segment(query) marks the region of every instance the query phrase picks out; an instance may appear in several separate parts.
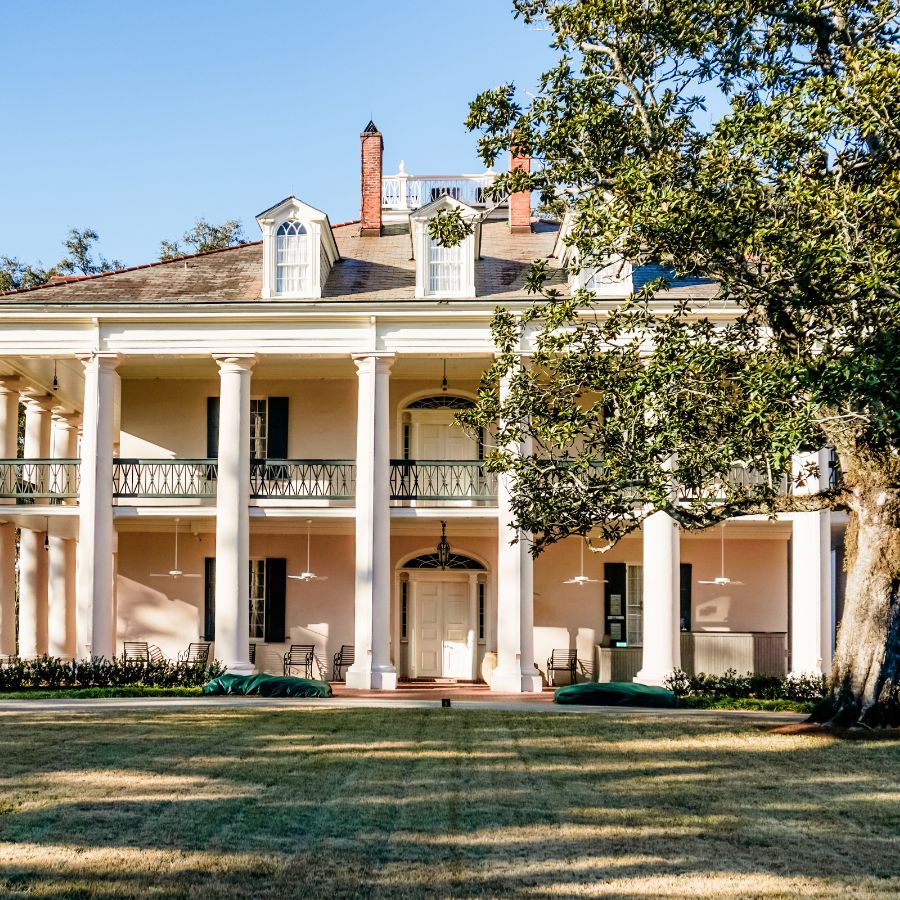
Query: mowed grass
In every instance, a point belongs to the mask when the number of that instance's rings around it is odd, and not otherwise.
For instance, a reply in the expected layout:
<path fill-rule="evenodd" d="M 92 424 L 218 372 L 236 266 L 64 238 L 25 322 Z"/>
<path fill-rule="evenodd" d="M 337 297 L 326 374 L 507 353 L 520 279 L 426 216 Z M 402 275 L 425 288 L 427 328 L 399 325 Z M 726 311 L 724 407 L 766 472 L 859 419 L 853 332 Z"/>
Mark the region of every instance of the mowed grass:
<path fill-rule="evenodd" d="M 541 897 L 896 897 L 900 891 L 900 743 L 851 742 L 820 736 L 774 734 L 745 720 L 447 710 L 190 708 L 172 710 L 0 714 L 0 896 L 5 897 Z"/>

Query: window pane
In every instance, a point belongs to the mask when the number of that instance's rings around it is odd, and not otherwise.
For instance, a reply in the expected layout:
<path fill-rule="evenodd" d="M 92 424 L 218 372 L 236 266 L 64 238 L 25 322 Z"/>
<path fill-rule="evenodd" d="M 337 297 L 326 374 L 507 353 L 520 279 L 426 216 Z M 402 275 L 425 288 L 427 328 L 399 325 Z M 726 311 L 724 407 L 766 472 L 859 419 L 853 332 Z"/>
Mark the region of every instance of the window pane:
<path fill-rule="evenodd" d="M 249 564 L 249 614 L 250 618 L 249 627 L 249 638 L 263 639 L 265 632 L 265 559 L 250 559 Z"/>
<path fill-rule="evenodd" d="M 643 608 L 643 567 L 639 565 L 628 565 L 626 579 L 627 625 L 627 644 L 632 645 L 642 646 L 643 630 L 642 626 Z"/>
<path fill-rule="evenodd" d="M 251 400 L 250 413 L 250 459 L 267 459 L 267 398 Z"/>
<path fill-rule="evenodd" d="M 430 240 L 428 262 L 429 292 L 434 293 L 459 293 L 461 289 L 462 249 L 462 244 L 452 247 L 443 247 L 434 240 Z"/>

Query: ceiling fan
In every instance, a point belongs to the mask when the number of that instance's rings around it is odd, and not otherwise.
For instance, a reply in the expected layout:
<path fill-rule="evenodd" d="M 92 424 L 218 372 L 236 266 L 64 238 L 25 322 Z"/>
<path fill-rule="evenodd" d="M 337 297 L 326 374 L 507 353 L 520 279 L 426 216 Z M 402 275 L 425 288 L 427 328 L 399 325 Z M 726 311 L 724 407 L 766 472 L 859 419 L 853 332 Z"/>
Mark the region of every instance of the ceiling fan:
<path fill-rule="evenodd" d="M 710 584 L 719 586 L 738 585 L 743 585 L 744 582 L 733 580 L 725 575 L 725 553 L 724 534 L 725 522 L 721 524 L 720 535 L 721 548 L 720 555 L 720 575 L 711 580 L 700 580 L 698 584 Z"/>
<path fill-rule="evenodd" d="M 186 573 L 179 568 L 178 559 L 178 527 L 179 519 L 175 517 L 175 533 L 174 564 L 173 568 L 166 573 L 150 573 L 151 577 L 169 577 L 177 579 L 180 578 L 198 578 L 203 577 L 198 574 Z"/>
<path fill-rule="evenodd" d="M 583 538 L 580 542 L 580 574 L 569 579 L 564 580 L 562 583 L 567 584 L 574 584 L 580 586 L 590 583 L 600 583 L 599 579 L 590 578 L 584 575 L 584 559 L 583 555 L 584 549 L 584 542 Z"/>
<path fill-rule="evenodd" d="M 311 569 L 310 554 L 310 528 L 312 520 L 307 520 L 307 563 L 306 570 L 299 575 L 288 575 L 287 577 L 295 580 L 299 580 L 303 582 L 318 581 L 322 581 L 327 580 L 328 576 L 321 576 L 314 574 Z"/>

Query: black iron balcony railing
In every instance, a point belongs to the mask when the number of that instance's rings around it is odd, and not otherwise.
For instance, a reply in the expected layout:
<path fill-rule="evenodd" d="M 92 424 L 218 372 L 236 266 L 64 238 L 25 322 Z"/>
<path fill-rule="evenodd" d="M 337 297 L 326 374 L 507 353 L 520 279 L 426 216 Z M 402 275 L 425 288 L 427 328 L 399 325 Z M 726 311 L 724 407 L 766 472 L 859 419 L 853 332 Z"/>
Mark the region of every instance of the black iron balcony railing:
<path fill-rule="evenodd" d="M 60 503 L 64 500 L 77 498 L 80 486 L 80 461 L 76 459 L 1 459 L 0 464 L 0 499 L 14 499 L 17 504 L 32 504 L 39 500 Z"/>
<path fill-rule="evenodd" d="M 268 459 L 251 461 L 250 490 L 251 497 L 261 499 L 292 499 L 341 501 L 352 500 L 355 495 L 355 462 L 348 460 L 274 460 Z"/>
<path fill-rule="evenodd" d="M 113 464 L 113 496 L 120 499 L 180 499 L 215 498 L 218 467 L 216 459 L 114 459 Z"/>
<path fill-rule="evenodd" d="M 495 474 L 484 469 L 483 461 L 477 460 L 468 461 L 458 460 L 449 461 L 429 460 L 391 460 L 390 495 L 392 501 L 431 501 L 436 502 L 459 501 L 474 501 L 486 505 L 495 504 L 497 497 L 497 480 Z"/>

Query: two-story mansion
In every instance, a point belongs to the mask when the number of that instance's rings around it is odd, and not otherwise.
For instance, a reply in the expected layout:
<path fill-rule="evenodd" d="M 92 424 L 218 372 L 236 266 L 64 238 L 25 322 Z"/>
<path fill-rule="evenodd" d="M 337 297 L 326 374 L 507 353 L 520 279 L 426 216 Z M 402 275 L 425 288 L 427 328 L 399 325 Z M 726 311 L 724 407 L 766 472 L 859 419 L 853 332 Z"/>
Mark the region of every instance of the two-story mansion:
<path fill-rule="evenodd" d="M 822 671 L 831 661 L 841 528 L 827 512 L 792 515 L 774 522 L 749 516 L 703 533 L 682 534 L 662 513 L 601 558 L 570 538 L 532 562 L 525 542 L 513 543 L 506 481 L 482 470 L 485 436 L 469 436 L 454 425 L 454 412 L 472 403 L 480 376 L 493 357 L 490 319 L 495 307 L 524 308 L 533 301 L 522 289 L 527 266 L 537 257 L 550 260 L 560 289 L 598 274 L 571 270 L 557 225 L 533 218 L 527 193 L 487 211 L 483 190 L 493 173 L 459 176 L 382 175 L 383 138 L 371 122 L 362 134 L 361 220 L 335 226 L 323 212 L 290 195 L 257 216 L 262 240 L 231 248 L 0 295 L 0 655 L 119 655 L 125 641 L 147 641 L 173 656 L 194 640 L 214 641 L 214 655 L 235 673 L 260 669 L 279 673 L 288 644 L 314 644 L 321 675 L 330 676 L 332 655 L 346 643 L 356 647 L 346 683 L 356 688 L 393 688 L 399 678 L 486 680 L 498 691 L 539 691 L 552 649 L 577 649 L 581 676 L 658 683 L 676 666 L 695 671 Z M 488 214 L 461 247 L 442 249 L 427 235 L 428 218 L 447 205 Z M 616 304 L 648 273 L 638 269 L 593 281 L 604 303 Z M 705 302 L 712 318 L 734 314 L 714 300 L 714 285 L 693 281 L 673 284 L 671 291 Z M 19 405 L 24 405 L 24 447 L 16 440 Z"/>

